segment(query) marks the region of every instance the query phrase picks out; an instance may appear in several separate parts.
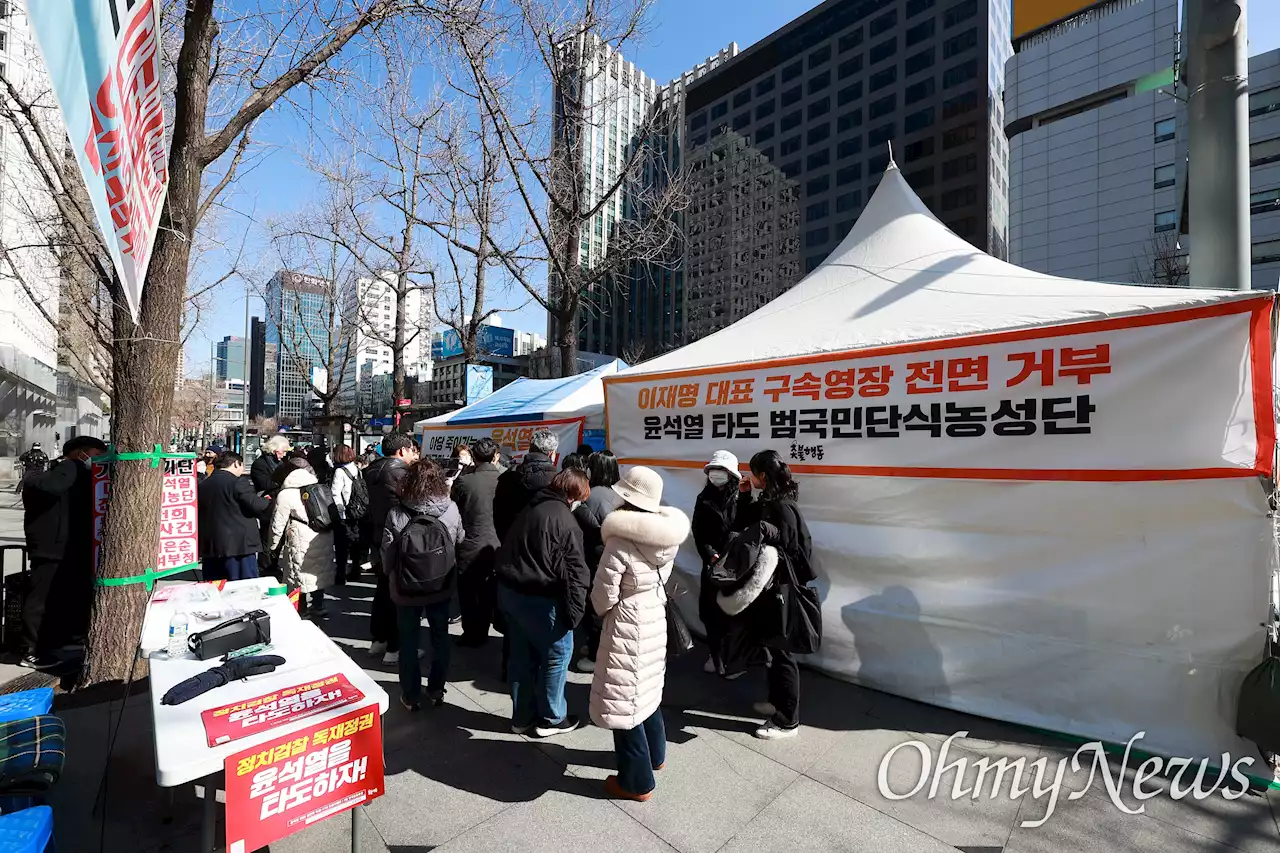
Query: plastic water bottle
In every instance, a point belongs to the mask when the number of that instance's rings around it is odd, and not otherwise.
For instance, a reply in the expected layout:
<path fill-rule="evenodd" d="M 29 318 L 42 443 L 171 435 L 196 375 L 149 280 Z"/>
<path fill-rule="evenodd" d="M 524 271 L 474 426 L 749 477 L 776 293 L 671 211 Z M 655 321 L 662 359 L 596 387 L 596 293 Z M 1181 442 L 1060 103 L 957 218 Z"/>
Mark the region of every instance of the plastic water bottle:
<path fill-rule="evenodd" d="M 187 640 L 189 632 L 189 623 L 187 614 L 177 609 L 171 618 L 169 625 L 168 645 L 167 650 L 169 659 L 184 657 L 188 650 Z"/>

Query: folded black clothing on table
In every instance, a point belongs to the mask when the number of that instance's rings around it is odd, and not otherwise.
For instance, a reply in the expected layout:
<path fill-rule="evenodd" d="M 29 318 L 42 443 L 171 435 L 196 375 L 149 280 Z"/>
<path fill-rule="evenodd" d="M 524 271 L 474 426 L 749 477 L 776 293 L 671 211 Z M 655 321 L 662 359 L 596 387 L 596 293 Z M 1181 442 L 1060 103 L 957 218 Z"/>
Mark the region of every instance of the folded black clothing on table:
<path fill-rule="evenodd" d="M 254 675 L 272 672 L 280 665 L 285 664 L 285 659 L 277 655 L 262 655 L 234 659 L 176 684 L 162 698 L 161 705 L 178 705 L 225 684 Z"/>

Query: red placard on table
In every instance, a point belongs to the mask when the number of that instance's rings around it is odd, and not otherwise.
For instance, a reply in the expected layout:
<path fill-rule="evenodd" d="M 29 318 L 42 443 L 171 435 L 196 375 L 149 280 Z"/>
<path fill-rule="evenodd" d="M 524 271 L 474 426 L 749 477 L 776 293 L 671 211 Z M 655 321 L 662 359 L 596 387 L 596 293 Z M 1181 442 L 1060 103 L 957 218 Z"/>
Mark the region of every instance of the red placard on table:
<path fill-rule="evenodd" d="M 226 848 L 229 853 L 248 853 L 317 822 L 373 800 L 384 792 L 384 771 L 380 709 L 375 703 L 337 718 L 226 757 Z"/>
<path fill-rule="evenodd" d="M 365 695 L 348 680 L 344 674 L 339 673 L 327 677 L 281 689 L 261 696 L 203 711 L 201 715 L 209 747 L 219 745 L 289 723 L 296 720 L 363 699 Z"/>

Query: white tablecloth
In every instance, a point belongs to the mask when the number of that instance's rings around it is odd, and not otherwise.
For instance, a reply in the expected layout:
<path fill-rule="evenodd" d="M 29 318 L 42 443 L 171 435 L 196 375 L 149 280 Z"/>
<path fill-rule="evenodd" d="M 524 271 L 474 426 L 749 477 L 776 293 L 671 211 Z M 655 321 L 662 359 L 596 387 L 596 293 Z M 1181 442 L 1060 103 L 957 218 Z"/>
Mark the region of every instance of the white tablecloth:
<path fill-rule="evenodd" d="M 225 757 L 250 747 L 375 704 L 384 714 L 388 707 L 387 693 L 316 626 L 300 618 L 287 599 L 279 595 L 264 600 L 259 606 L 271 614 L 272 649 L 263 654 L 279 654 L 287 662 L 272 673 L 221 686 L 178 706 L 164 706 L 159 703 L 164 694 L 177 683 L 221 664 L 220 658 L 201 662 L 193 657 L 170 660 L 164 652 L 172 603 L 154 601 L 149 607 L 142 634 L 143 653 L 150 658 L 150 686 L 158 785 L 171 788 L 222 771 Z M 209 748 L 200 712 L 338 673 L 345 674 L 349 681 L 366 695 L 363 700 L 281 725 L 251 736 Z M 192 623 L 193 633 L 216 623 Z M 255 581 L 228 583 L 227 589 Z"/>

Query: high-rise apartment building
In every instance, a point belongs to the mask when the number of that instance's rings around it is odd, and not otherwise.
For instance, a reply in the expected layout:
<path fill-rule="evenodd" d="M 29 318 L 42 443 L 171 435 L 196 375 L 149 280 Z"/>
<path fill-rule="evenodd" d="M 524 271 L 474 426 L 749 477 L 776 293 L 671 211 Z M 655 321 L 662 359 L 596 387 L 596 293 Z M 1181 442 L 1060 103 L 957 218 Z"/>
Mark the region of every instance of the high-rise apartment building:
<path fill-rule="evenodd" d="M 346 370 L 338 399 L 339 409 L 353 414 L 368 411 L 373 397 L 371 384 L 373 377 L 393 373 L 392 343 L 394 339 L 396 319 L 396 298 L 393 273 L 384 273 L 378 277 L 354 277 L 343 287 L 341 301 L 343 322 L 351 327 L 347 338 L 352 354 L 346 361 Z M 405 334 L 407 342 L 402 353 L 406 375 L 424 381 L 430 380 L 432 367 L 431 350 L 433 323 L 430 295 L 415 286 L 405 296 Z"/>
<path fill-rule="evenodd" d="M 57 399 L 58 334 L 54 320 L 59 314 L 60 266 L 54 253 L 45 247 L 57 239 L 46 231 L 47 223 L 55 219 L 52 199 L 16 133 L 0 126 L 0 247 L 33 247 L 9 250 L 6 262 L 0 263 L 0 457 L 20 455 L 33 441 L 54 445 Z M 50 117 L 49 134 L 62 134 L 56 108 L 23 3 L 9 0 L 0 3 L 0 75 L 15 87 L 22 97 L 40 101 L 39 120 Z"/>
<path fill-rule="evenodd" d="M 320 277 L 282 270 L 276 273 L 268 284 L 265 298 L 268 316 L 266 343 L 277 345 L 277 369 L 276 382 L 277 404 L 276 417 L 284 424 L 297 425 L 302 419 L 305 398 L 310 387 L 309 378 L 313 369 L 325 370 L 325 361 L 336 348 L 336 330 L 329 327 L 331 288 L 330 282 Z"/>
<path fill-rule="evenodd" d="M 689 246 L 685 262 L 685 337 L 693 340 L 734 322 L 782 293 L 819 265 L 849 231 L 892 156 L 923 201 L 957 234 L 996 257 L 1007 256 L 1007 142 L 1003 134 L 1003 65 L 1011 51 L 1009 0 L 829 0 L 692 82 L 685 88 L 685 157 L 693 177 L 693 205 L 686 217 Z"/>
<path fill-rule="evenodd" d="M 1249 59 L 1250 93 L 1249 97 L 1252 269 L 1252 289 L 1278 290 L 1280 283 L 1280 50 L 1275 50 Z"/>
<path fill-rule="evenodd" d="M 242 383 L 245 379 L 246 361 L 247 355 L 245 338 L 237 336 L 227 336 L 222 340 L 216 343 L 215 374 L 218 382 L 223 383 L 230 381 L 238 381 Z"/>

